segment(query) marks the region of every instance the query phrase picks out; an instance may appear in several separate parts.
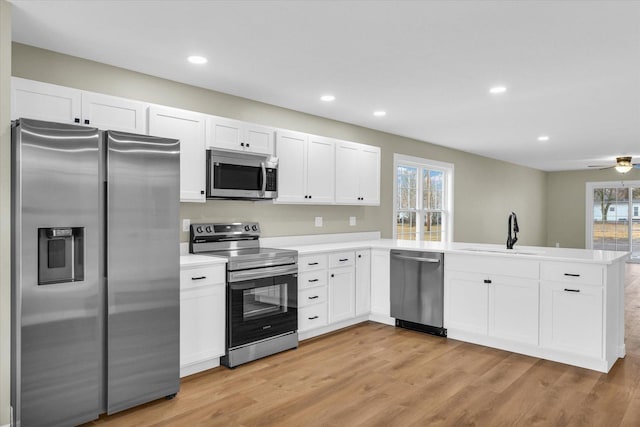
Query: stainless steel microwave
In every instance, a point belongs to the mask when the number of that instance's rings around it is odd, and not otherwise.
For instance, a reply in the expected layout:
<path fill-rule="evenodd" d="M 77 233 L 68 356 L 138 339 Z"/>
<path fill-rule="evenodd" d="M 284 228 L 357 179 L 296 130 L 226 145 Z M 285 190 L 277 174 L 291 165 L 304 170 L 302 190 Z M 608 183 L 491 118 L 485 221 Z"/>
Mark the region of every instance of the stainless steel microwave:
<path fill-rule="evenodd" d="M 208 199 L 246 199 L 250 200 L 273 199 L 277 197 L 277 169 L 278 163 L 277 158 L 270 156 L 212 150 L 207 150 L 207 190 L 206 195 Z"/>

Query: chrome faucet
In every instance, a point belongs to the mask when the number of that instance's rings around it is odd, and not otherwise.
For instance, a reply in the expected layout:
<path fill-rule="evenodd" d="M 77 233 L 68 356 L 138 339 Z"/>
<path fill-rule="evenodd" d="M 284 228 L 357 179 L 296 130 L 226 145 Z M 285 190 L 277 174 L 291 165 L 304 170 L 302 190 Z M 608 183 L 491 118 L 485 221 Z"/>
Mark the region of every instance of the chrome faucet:
<path fill-rule="evenodd" d="M 512 249 L 517 241 L 517 233 L 519 232 L 519 228 L 516 215 L 513 211 L 508 218 L 508 238 L 506 244 L 507 249 Z M 513 231 L 513 237 L 511 236 Z"/>

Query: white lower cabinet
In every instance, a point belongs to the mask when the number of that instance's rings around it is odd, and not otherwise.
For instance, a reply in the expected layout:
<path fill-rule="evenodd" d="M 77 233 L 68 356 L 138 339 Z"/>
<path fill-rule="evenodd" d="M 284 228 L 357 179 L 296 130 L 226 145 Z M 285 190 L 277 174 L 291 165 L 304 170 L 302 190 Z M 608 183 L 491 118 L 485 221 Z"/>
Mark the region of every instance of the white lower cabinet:
<path fill-rule="evenodd" d="M 447 306 L 445 322 L 445 328 L 455 328 L 481 334 L 486 334 L 488 330 L 488 288 L 484 282 L 483 276 L 476 273 L 452 272 L 447 275 L 445 289 L 446 294 L 445 298 Z M 445 255 L 445 266 L 447 261 Z"/>
<path fill-rule="evenodd" d="M 599 286 L 579 285 L 557 282 L 543 282 L 541 295 L 542 315 L 542 341 L 544 347 L 573 353 L 580 355 L 601 358 L 603 350 L 603 289 Z"/>
<path fill-rule="evenodd" d="M 388 324 L 394 324 L 393 320 L 390 316 L 390 249 L 371 249 L 371 316 L 373 320 Z"/>
<path fill-rule="evenodd" d="M 504 339 L 538 345 L 538 280 L 474 273 L 452 272 L 447 275 L 447 299 L 448 306 L 446 327 Z"/>
<path fill-rule="evenodd" d="M 539 328 L 539 285 L 537 280 L 498 276 L 490 278 L 491 282 L 489 286 L 489 308 L 488 335 L 499 338 L 538 346 Z"/>
<path fill-rule="evenodd" d="M 201 267 L 181 267 L 180 290 L 180 373 L 181 377 L 214 367 L 219 365 L 219 359 L 225 352 L 225 294 L 226 290 L 225 277 L 225 264 Z"/>
<path fill-rule="evenodd" d="M 299 257 L 298 296 L 298 331 L 302 334 L 301 339 L 308 338 L 359 322 L 367 319 L 366 315 L 370 312 L 371 251 L 367 250 L 345 251 L 304 255 Z"/>
<path fill-rule="evenodd" d="M 371 250 L 356 250 L 355 259 L 355 296 L 356 305 L 355 308 L 355 314 L 356 316 L 368 314 L 371 310 Z"/>
<path fill-rule="evenodd" d="M 623 287 L 624 261 L 608 265 L 588 263 L 526 260 L 518 258 L 445 254 L 445 324 L 449 337 L 605 372 L 609 371 L 617 359 L 624 356 L 624 291 Z"/>

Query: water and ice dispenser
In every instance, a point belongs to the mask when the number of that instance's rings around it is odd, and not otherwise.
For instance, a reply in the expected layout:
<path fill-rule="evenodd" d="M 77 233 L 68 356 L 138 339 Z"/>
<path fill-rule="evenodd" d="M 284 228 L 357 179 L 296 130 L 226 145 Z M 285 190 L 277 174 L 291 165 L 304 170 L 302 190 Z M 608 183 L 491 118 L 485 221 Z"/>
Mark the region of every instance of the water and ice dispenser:
<path fill-rule="evenodd" d="M 75 282 L 84 280 L 84 227 L 55 227 L 51 228 L 38 228 L 38 285 L 45 285 L 69 282 Z"/>

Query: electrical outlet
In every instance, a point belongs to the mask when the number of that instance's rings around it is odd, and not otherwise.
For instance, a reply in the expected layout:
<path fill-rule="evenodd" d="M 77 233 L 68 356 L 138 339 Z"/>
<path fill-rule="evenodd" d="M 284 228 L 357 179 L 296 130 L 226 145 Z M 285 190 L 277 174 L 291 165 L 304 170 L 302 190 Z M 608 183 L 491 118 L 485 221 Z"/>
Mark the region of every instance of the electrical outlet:
<path fill-rule="evenodd" d="M 189 232 L 190 230 L 190 219 L 183 219 L 182 224 L 182 231 L 185 232 Z"/>
<path fill-rule="evenodd" d="M 323 225 L 323 217 L 315 217 L 315 227 L 322 227 Z"/>
<path fill-rule="evenodd" d="M 354 216 L 350 216 L 349 219 L 349 225 L 351 226 L 355 226 L 356 224 L 356 217 Z"/>

